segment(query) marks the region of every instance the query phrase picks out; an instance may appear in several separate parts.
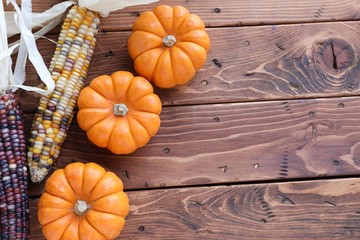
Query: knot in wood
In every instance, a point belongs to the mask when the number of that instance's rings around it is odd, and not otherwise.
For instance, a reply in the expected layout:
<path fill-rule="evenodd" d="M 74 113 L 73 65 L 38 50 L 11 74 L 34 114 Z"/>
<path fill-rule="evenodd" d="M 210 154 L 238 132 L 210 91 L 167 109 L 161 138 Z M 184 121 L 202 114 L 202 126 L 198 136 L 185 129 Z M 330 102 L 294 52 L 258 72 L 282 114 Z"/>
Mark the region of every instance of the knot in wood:
<path fill-rule="evenodd" d="M 339 75 L 341 78 L 341 75 L 355 64 L 356 60 L 355 53 L 352 45 L 345 40 L 336 38 L 331 38 L 324 41 L 316 42 L 314 54 L 314 59 L 318 69 L 321 69 L 325 75 Z"/>

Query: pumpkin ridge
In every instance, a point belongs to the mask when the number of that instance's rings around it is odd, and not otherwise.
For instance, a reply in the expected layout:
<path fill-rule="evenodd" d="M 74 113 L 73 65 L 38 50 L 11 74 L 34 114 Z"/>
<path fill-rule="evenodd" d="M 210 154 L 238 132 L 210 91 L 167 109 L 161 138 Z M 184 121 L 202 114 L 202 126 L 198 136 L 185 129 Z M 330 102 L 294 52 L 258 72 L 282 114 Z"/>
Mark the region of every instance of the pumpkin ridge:
<path fill-rule="evenodd" d="M 136 32 L 143 32 L 144 33 L 153 35 L 160 38 L 163 38 L 163 36 L 160 36 L 152 32 L 144 30 L 136 30 Z"/>
<path fill-rule="evenodd" d="M 192 41 L 184 41 L 181 43 L 191 43 L 196 45 L 202 48 L 206 51 L 206 49 L 202 46 L 197 43 L 196 43 Z M 185 52 L 181 47 L 177 46 L 177 47 Z M 189 55 L 188 53 L 187 55 Z"/>
<path fill-rule="evenodd" d="M 68 225 L 64 230 L 62 233 L 62 234 L 60 238 L 61 239 L 62 239 L 66 231 L 69 227 L 71 224 L 71 220 Z M 73 219 L 72 220 L 73 222 Z"/>
<path fill-rule="evenodd" d="M 103 175 L 95 185 L 94 185 L 93 189 L 89 192 L 89 196 L 88 198 L 93 194 L 93 191 L 96 187 L 103 179 L 107 172 L 106 170 Z M 96 198 L 91 201 L 87 201 L 89 200 L 87 198 L 86 200 L 87 204 L 91 206 L 91 204 L 101 198 L 109 195 L 113 194 L 115 193 L 112 193 L 105 195 L 101 197 Z M 91 210 L 91 207 L 90 208 Z"/>
<path fill-rule="evenodd" d="M 152 74 L 151 79 L 153 79 L 154 74 L 159 71 L 158 69 L 160 60 L 163 56 L 164 55 L 167 53 L 168 50 L 170 52 L 169 54 L 171 59 L 171 49 L 172 48 L 167 48 L 167 49 L 163 51 L 157 60 L 157 62 L 155 66 L 154 70 Z M 173 70 L 173 66 L 171 62 L 171 65 L 172 69 L 170 70 Z"/>
<path fill-rule="evenodd" d="M 119 217 L 124 218 L 124 216 L 118 215 L 110 212 L 99 210 L 91 209 L 94 211 L 107 214 L 113 215 Z"/>
<path fill-rule="evenodd" d="M 181 43 L 191 43 L 196 45 L 204 49 L 204 51 L 207 51 L 207 49 L 203 46 L 193 41 L 187 41 L 189 40 L 185 41 L 181 41 L 181 40 L 180 38 Z M 179 48 L 182 48 L 178 46 L 176 46 Z M 193 31 L 197 31 L 199 30 L 195 30 Z"/>
<path fill-rule="evenodd" d="M 151 137 L 147 129 L 147 128 L 144 127 L 134 116 L 130 115 L 130 116 L 132 119 L 132 121 L 136 121 L 139 125 L 143 127 L 148 135 L 149 139 Z M 131 132 L 131 128 L 129 126 L 129 128 Z M 136 143 L 135 139 L 134 140 Z"/>
<path fill-rule="evenodd" d="M 102 76 L 95 78 L 93 82 L 92 80 L 89 85 L 90 88 L 96 92 L 105 99 L 108 100 L 112 99 L 114 98 L 116 94 L 114 91 L 114 87 L 112 79 L 113 78 L 109 75 L 102 75 Z M 112 84 L 111 85 L 111 86 L 108 85 Z M 102 91 L 105 90 L 107 91 Z"/>
<path fill-rule="evenodd" d="M 49 222 L 45 224 L 42 225 L 45 226 L 52 223 L 57 221 L 62 218 L 66 217 L 67 215 L 71 214 L 71 211 L 68 212 L 70 213 L 67 213 L 60 217 L 56 219 L 54 219 L 54 220 Z"/>
<path fill-rule="evenodd" d="M 61 174 L 63 174 L 67 184 L 69 185 L 71 190 L 74 197 L 75 199 L 75 193 L 73 189 L 70 185 L 62 168 L 61 171 L 60 169 L 54 172 L 60 171 L 58 173 Z M 57 195 L 53 194 L 54 190 L 50 189 L 51 190 L 45 190 L 47 193 L 53 196 L 55 196 L 59 198 L 61 198 L 71 203 L 73 202 L 69 201 L 62 196 Z M 45 183 L 45 187 L 46 189 L 46 185 Z M 49 179 L 51 179 L 50 177 Z"/>
<path fill-rule="evenodd" d="M 138 143 L 134 137 L 135 135 L 136 134 L 130 126 L 132 125 L 129 124 L 129 120 L 127 119 L 128 124 L 129 128 L 129 130 L 133 139 L 133 140 L 136 144 L 137 146 L 138 144 Z M 140 124 L 146 131 L 148 133 L 146 129 L 147 128 L 145 128 Z M 149 137 L 149 134 L 148 135 Z"/>
<path fill-rule="evenodd" d="M 78 194 L 71 185 L 65 173 L 65 172 L 64 170 L 64 175 L 66 180 L 74 194 L 74 195 L 75 200 L 78 196 Z"/>
<path fill-rule="evenodd" d="M 188 21 L 188 19 L 191 14 L 189 13 L 177 27 L 177 29 L 181 29 L 182 25 L 187 21 Z"/>
<path fill-rule="evenodd" d="M 147 80 L 152 81 L 153 81 L 154 75 L 157 70 L 159 62 L 160 59 L 163 54 L 167 51 L 169 50 L 167 49 L 163 51 L 162 52 L 156 60 L 156 65 L 155 63 L 154 71 L 152 71 L 151 77 Z M 147 54 L 147 52 L 158 48 L 153 48 L 151 49 L 150 49 L 142 53 L 136 57 L 135 62 L 136 60 L 136 59 L 144 54 Z M 160 48 L 165 48 L 163 47 L 157 47 Z"/>
<path fill-rule="evenodd" d="M 152 72 L 150 80 L 153 81 L 154 75 L 154 74 L 156 71 L 158 67 L 159 61 L 161 57 L 167 50 L 163 51 L 160 55 L 158 59 L 157 57 L 156 63 L 154 69 L 154 71 Z M 146 53 L 145 51 L 144 53 Z"/>
<path fill-rule="evenodd" d="M 50 193 L 46 191 L 46 194 L 51 195 L 51 197 L 55 197 L 65 201 L 71 204 L 73 203 L 69 201 L 68 200 L 63 198 Z"/>
<path fill-rule="evenodd" d="M 155 50 L 153 49 L 163 48 L 163 46 L 156 46 L 158 47 L 149 48 L 145 51 L 138 55 L 136 58 L 140 57 L 140 56 L 148 51 Z"/>
<path fill-rule="evenodd" d="M 171 34 L 167 32 L 169 31 L 166 31 L 166 27 L 165 29 L 164 25 L 160 19 L 162 19 L 155 13 L 157 12 L 153 12 L 153 13 L 157 19 L 163 29 L 167 36 L 168 35 Z M 173 13 L 172 16 L 173 14 L 174 16 L 174 12 L 172 8 Z M 162 38 L 165 36 L 160 37 Z M 174 18 L 174 17 L 173 15 L 173 20 Z"/>
<path fill-rule="evenodd" d="M 192 60 L 195 60 L 191 57 L 189 56 L 192 56 L 192 53 L 185 49 L 185 47 L 184 49 L 180 43 L 178 46 L 177 44 L 177 48 L 181 50 L 183 52 L 188 56 L 190 61 L 192 64 L 193 68 L 197 71 L 198 69 L 195 65 L 194 61 Z M 203 49 L 204 49 L 205 53 L 206 51 L 206 49 L 202 46 L 196 43 L 189 41 L 185 41 L 187 42 L 181 42 L 184 43 L 189 43 L 194 44 L 199 47 Z"/>
<path fill-rule="evenodd" d="M 131 73 L 132 77 L 130 80 L 130 82 L 127 86 L 127 88 L 123 98 L 124 98 L 124 101 L 122 103 L 126 105 L 128 107 L 127 101 L 127 97 L 129 92 L 130 87 L 135 76 L 132 74 Z M 119 85 L 116 82 L 116 78 L 112 78 L 112 83 L 114 87 Z M 118 104 L 122 102 L 117 102 L 116 103 L 111 101 L 112 105 L 112 109 L 115 104 Z M 118 99 L 117 100 L 117 101 L 123 96 L 118 96 L 118 95 L 115 90 L 115 94 Z M 110 135 L 110 137 L 112 133 L 111 131 Z M 139 57 L 141 55 L 140 53 Z"/>
<path fill-rule="evenodd" d="M 86 199 L 85 197 L 86 201 L 88 201 L 87 200 L 91 194 L 96 185 L 99 183 L 104 176 L 106 172 L 106 170 L 104 173 L 96 184 L 94 184 L 94 186 L 89 192 L 87 197 L 86 195 Z M 85 164 L 83 174 L 83 183 L 85 182 L 85 174 L 84 174 L 86 166 L 87 166 L 89 165 Z M 84 184 L 83 184 L 82 188 L 83 194 L 84 192 Z M 91 203 L 89 203 L 87 202 L 89 204 Z"/>
<path fill-rule="evenodd" d="M 95 106 L 93 107 L 84 107 L 84 109 L 106 109 L 108 108 L 103 108 L 99 106 Z M 108 99 L 105 99 L 111 104 L 113 104 L 113 101 L 112 101 Z M 100 93 L 98 94 L 101 95 L 103 97 Z"/>
<path fill-rule="evenodd" d="M 176 26 L 176 28 L 175 30 L 173 29 L 174 33 L 176 31 L 177 33 L 180 28 L 181 30 L 182 25 L 187 21 L 190 15 L 192 15 L 187 8 L 177 5 L 179 6 L 174 6 L 173 9 L 174 14 L 173 15 L 173 28 Z M 179 14 L 176 15 L 176 13 L 175 8 L 180 9 L 183 11 L 185 10 L 186 14 L 183 15 L 182 22 L 179 22 L 179 24 L 175 25 L 175 20 L 178 20 L 179 16 Z M 180 36 L 176 36 L 178 40 L 178 38 Z M 177 35 L 179 35 L 178 33 Z"/>
<path fill-rule="evenodd" d="M 105 173 L 101 176 L 102 177 L 98 179 L 100 180 L 95 183 L 97 184 L 94 184 L 93 188 L 88 192 L 88 196 L 86 196 L 86 199 L 85 197 L 87 203 L 90 204 L 88 201 L 88 200 L 94 189 L 98 184 L 104 177 L 106 173 L 106 171 L 103 172 Z M 87 165 L 88 166 L 91 164 L 85 164 L 84 171 L 85 173 L 85 169 Z M 83 174 L 83 181 L 83 183 L 85 179 L 84 178 L 85 178 L 85 174 Z M 84 185 L 83 186 L 84 188 Z"/>
<path fill-rule="evenodd" d="M 110 115 L 108 116 L 97 123 L 95 124 L 87 130 L 87 135 L 89 132 L 89 131 L 99 124 L 103 121 L 104 121 L 109 118 L 113 118 L 116 116 L 112 115 Z M 106 147 L 107 145 L 108 147 L 109 141 L 109 139 L 107 139 Z M 111 136 L 112 132 L 113 132 L 113 128 L 112 128 L 109 136 Z M 115 127 L 115 124 L 114 125 Z"/>
<path fill-rule="evenodd" d="M 132 109 L 133 112 L 136 112 L 134 111 L 139 112 L 143 112 L 147 113 L 158 114 L 155 112 L 144 110 Z M 147 94 L 149 95 L 145 95 L 140 98 L 134 102 L 134 104 L 146 97 L 147 97 L 152 94 Z"/>
<path fill-rule="evenodd" d="M 191 58 L 190 56 L 189 58 L 189 54 L 180 47 L 176 46 L 177 48 L 178 49 L 184 53 L 184 56 L 185 54 L 188 58 L 188 59 L 191 63 L 192 67 L 196 70 L 196 68 Z M 171 61 L 172 63 L 176 63 L 175 62 L 172 58 Z M 173 65 L 172 67 L 174 69 L 175 69 Z"/>
<path fill-rule="evenodd" d="M 80 109 L 81 108 L 99 108 L 99 106 L 91 107 L 87 106 L 83 106 L 79 100 L 82 100 L 80 99 L 84 98 L 83 93 L 84 92 L 86 92 L 87 96 L 88 94 L 95 95 L 95 94 L 102 98 L 101 101 L 103 101 L 105 100 L 106 103 L 110 102 L 109 101 L 109 99 L 105 97 L 97 91 L 91 87 L 90 86 L 86 87 L 80 92 L 79 97 L 81 96 L 83 98 L 79 98 L 78 102 L 77 103 Z"/>
<path fill-rule="evenodd" d="M 116 123 L 114 125 L 114 127 L 113 127 L 109 136 L 107 147 L 110 148 L 109 144 L 110 142 L 110 140 L 115 129 L 115 127 L 117 123 L 117 121 L 121 121 L 125 120 L 127 125 L 127 127 L 129 130 L 131 134 L 130 135 L 133 141 L 136 143 L 135 139 L 134 138 L 134 134 L 135 134 L 130 127 L 129 121 L 127 117 L 121 117 L 125 119 L 116 119 Z M 131 112 L 130 112 L 126 114 L 131 114 Z M 100 199 L 98 198 L 93 201 Z"/>
<path fill-rule="evenodd" d="M 103 213 L 112 214 L 116 216 L 123 217 L 125 219 L 126 216 L 120 214 L 116 214 L 112 212 L 108 211 L 105 211 L 109 208 L 102 209 L 104 210 L 99 210 L 99 209 L 94 207 L 94 205 L 100 205 L 95 203 L 98 201 L 102 201 L 100 200 L 105 199 L 106 202 L 106 198 L 107 199 L 113 195 L 120 194 L 117 192 L 114 193 L 110 194 L 97 199 L 98 200 L 93 201 L 91 207 L 92 210 L 95 211 Z M 127 197 L 127 201 L 126 204 L 121 203 L 123 204 L 120 205 L 129 205 L 129 201 Z M 126 195 L 124 196 L 127 196 L 125 192 L 122 192 Z"/>
<path fill-rule="evenodd" d="M 100 234 L 98 235 L 100 235 L 105 239 L 107 239 L 106 236 L 101 233 L 98 229 L 94 227 L 92 223 L 87 219 L 87 215 L 86 213 L 84 219 L 82 219 L 82 221 L 86 220 L 89 225 L 96 231 Z M 79 225 L 80 227 L 80 224 Z"/>
<path fill-rule="evenodd" d="M 129 109 L 133 110 L 133 104 L 135 103 L 145 96 L 152 94 L 153 94 L 154 90 L 153 86 L 152 86 L 146 78 L 139 76 L 137 76 L 133 78 L 130 85 L 129 84 L 129 89 L 133 89 L 135 88 L 138 92 L 140 92 L 133 95 L 130 94 L 128 90 L 126 93 L 126 102 L 131 102 L 127 104 L 127 105 Z M 136 87 L 140 82 L 141 84 L 142 85 L 146 87 L 147 88 L 141 89 L 141 91 L 139 91 Z M 135 99 L 134 95 L 137 97 Z"/>
<path fill-rule="evenodd" d="M 185 19 L 178 28 L 179 30 L 181 29 L 183 24 L 184 24 L 188 21 L 190 21 L 188 20 L 192 17 L 200 18 L 198 19 L 201 20 L 203 22 L 201 18 L 198 15 L 189 13 L 186 17 Z M 183 35 L 195 30 L 201 30 L 205 31 L 205 25 L 204 28 L 200 27 L 200 28 L 198 27 L 190 29 L 192 30 L 187 30 L 181 33 L 183 34 L 180 35 Z"/>
<path fill-rule="evenodd" d="M 105 118 L 101 119 L 93 124 L 90 128 L 87 129 L 89 130 L 94 126 L 101 122 L 102 121 L 103 121 L 108 117 L 110 116 L 106 116 Z M 81 110 L 80 109 L 80 111 L 81 111 Z"/>
<path fill-rule="evenodd" d="M 144 113 L 153 114 L 157 115 L 157 113 L 153 113 L 155 112 L 140 110 L 142 111 L 138 110 L 134 110 L 131 112 L 135 112 Z M 133 117 L 133 115 L 131 114 L 129 115 Z"/>
<path fill-rule="evenodd" d="M 109 97 L 105 96 L 99 92 L 94 89 L 90 87 L 91 89 L 102 97 L 108 102 L 111 104 L 114 104 L 112 100 L 109 99 Z M 93 107 L 96 108 L 100 108 L 98 107 Z M 89 108 L 91 107 L 86 107 Z"/>
<path fill-rule="evenodd" d="M 133 119 L 134 119 L 142 126 L 143 126 L 146 131 L 148 135 L 148 136 L 152 137 L 153 135 L 149 133 L 149 130 L 141 123 L 142 122 L 138 120 L 134 115 L 131 115 Z M 141 111 L 136 111 L 142 113 L 151 114 L 157 116 L 158 116 L 158 115 L 154 113 Z M 150 139 L 149 140 L 150 142 Z"/>
<path fill-rule="evenodd" d="M 187 53 L 180 48 L 178 47 L 175 48 L 179 49 L 188 59 L 190 63 L 191 61 L 191 64 L 195 72 L 196 72 L 196 69 L 192 60 Z M 174 66 L 174 65 L 176 62 L 173 58 L 172 60 L 172 56 L 174 56 L 174 54 L 170 54 L 171 62 L 172 72 L 174 72 L 174 69 L 176 69 Z M 174 80 L 177 83 L 175 84 L 179 84 L 178 78 L 176 74 L 173 73 Z"/>

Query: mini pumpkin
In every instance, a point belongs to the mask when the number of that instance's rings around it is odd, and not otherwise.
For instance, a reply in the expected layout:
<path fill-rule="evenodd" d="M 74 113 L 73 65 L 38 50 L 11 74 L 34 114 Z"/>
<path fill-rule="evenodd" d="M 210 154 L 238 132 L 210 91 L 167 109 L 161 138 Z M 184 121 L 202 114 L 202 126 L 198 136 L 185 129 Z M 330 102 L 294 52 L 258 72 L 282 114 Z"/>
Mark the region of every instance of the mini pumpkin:
<path fill-rule="evenodd" d="M 210 40 L 208 34 L 206 33 L 204 24 L 200 17 L 189 12 L 185 7 L 179 6 L 172 7 L 165 5 L 159 5 L 152 11 L 143 12 L 136 20 L 133 25 L 132 32 L 128 40 L 128 50 L 131 57 L 134 61 L 134 67 L 137 73 L 150 81 L 155 85 L 162 88 L 169 88 L 186 83 L 193 78 L 196 72 L 202 67 L 206 60 L 208 50 L 210 46 Z"/>
<path fill-rule="evenodd" d="M 149 81 L 140 76 L 135 76 L 131 73 L 126 71 L 118 71 L 110 75 L 102 75 L 92 80 L 89 86 L 84 88 L 80 93 L 78 100 L 78 109 L 77 120 L 80 128 L 86 131 L 88 139 L 93 143 L 99 147 L 106 148 L 116 154 L 126 154 L 134 152 L 136 149 L 145 145 L 149 142 L 150 138 L 156 134 L 160 126 L 160 114 L 162 107 L 159 97 L 153 93 L 153 88 Z"/>
<path fill-rule="evenodd" d="M 45 191 L 41 196 L 38 205 L 38 218 L 39 222 L 42 226 L 42 231 L 44 235 L 48 240 L 57 239 L 69 239 L 73 240 L 82 239 L 92 239 L 96 240 L 109 239 L 114 239 L 120 234 L 125 224 L 125 218 L 128 214 L 129 210 L 129 201 L 127 195 L 123 190 L 123 183 L 115 174 L 94 163 L 83 163 L 78 162 L 67 165 L 64 169 L 57 169 L 47 180 L 45 186 Z"/>

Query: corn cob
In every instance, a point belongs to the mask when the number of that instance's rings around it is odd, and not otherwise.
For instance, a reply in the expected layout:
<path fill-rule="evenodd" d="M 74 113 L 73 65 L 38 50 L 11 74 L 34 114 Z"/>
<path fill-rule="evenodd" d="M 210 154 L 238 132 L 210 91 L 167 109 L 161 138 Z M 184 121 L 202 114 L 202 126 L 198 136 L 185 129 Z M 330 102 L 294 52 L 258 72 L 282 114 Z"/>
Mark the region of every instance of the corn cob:
<path fill-rule="evenodd" d="M 1 165 L 0 180 L 0 239 L 29 239 L 29 220 L 28 197 L 28 175 L 26 165 L 26 147 L 24 133 L 24 129 L 22 113 L 17 96 L 11 92 L 7 91 L 0 96 L 0 167 Z"/>
<path fill-rule="evenodd" d="M 66 136 L 74 114 L 74 110 L 80 90 L 83 88 L 84 82 L 94 49 L 100 21 L 98 15 L 90 10 L 74 5 L 69 11 L 63 23 L 55 51 L 49 67 L 50 72 L 56 84 L 54 91 L 47 97 L 41 97 L 33 122 L 29 138 L 28 145 L 27 159 L 29 167 L 32 182 L 41 182 L 50 170 L 53 163 L 59 155 L 61 146 Z"/>

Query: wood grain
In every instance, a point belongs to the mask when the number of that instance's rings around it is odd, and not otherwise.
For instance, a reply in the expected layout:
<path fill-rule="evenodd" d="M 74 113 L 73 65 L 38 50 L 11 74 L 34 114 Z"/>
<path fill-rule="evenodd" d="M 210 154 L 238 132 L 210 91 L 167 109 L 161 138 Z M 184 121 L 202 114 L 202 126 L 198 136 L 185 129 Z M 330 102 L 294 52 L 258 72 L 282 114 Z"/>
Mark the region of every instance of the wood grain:
<path fill-rule="evenodd" d="M 360 22 L 305 24 L 289 25 L 235 28 L 224 28 L 208 29 L 211 40 L 211 47 L 205 65 L 188 84 L 170 89 L 155 89 L 164 105 L 178 105 L 201 104 L 252 101 L 282 99 L 326 97 L 333 96 L 350 96 L 359 94 L 359 82 L 360 66 L 359 62 L 360 50 L 360 34 L 358 30 L 360 26 Z M 126 70 L 135 73 L 133 69 L 133 63 L 127 51 L 127 39 L 130 32 L 116 32 L 114 33 L 103 33 L 98 38 L 98 44 L 92 59 L 86 83 L 95 77 L 104 74 L 110 74 L 115 71 Z M 54 44 L 46 40 L 39 40 L 38 44 L 45 61 L 49 62 L 53 54 Z M 33 112 L 38 102 L 36 96 L 30 93 L 25 93 L 22 100 L 24 112 Z M 29 85 L 36 85 L 40 83 L 32 67 L 28 65 L 27 81 Z"/>
<path fill-rule="evenodd" d="M 88 141 L 85 134 L 74 121 L 72 125 L 55 168 L 63 167 L 74 161 L 94 161 L 115 172 L 121 176 L 127 190 L 145 188 L 216 184 L 223 183 L 290 179 L 358 175 L 360 168 L 360 115 L 359 110 L 360 98 L 343 98 L 308 100 L 276 101 L 267 102 L 165 107 L 160 115 L 162 123 L 159 131 L 146 146 L 129 155 L 115 155 L 104 149 L 99 149 Z M 31 196 L 38 196 L 43 185 L 33 185 L 31 191 Z M 27 127 L 31 116 L 27 115 Z"/>
<path fill-rule="evenodd" d="M 360 182 L 359 178 L 320 181 L 241 185 L 154 190 L 150 191 L 137 191 L 128 193 L 131 206 L 126 225 L 122 233 L 118 239 L 180 239 L 184 240 L 189 239 L 277 239 L 360 239 L 360 204 L 358 200 L 360 196 Z M 32 220 L 31 231 L 32 239 L 42 239 L 41 231 L 36 219 L 37 206 L 37 200 L 32 200 L 31 205 Z"/>
<path fill-rule="evenodd" d="M 153 4 L 128 8 L 111 13 L 109 17 L 101 20 L 101 31 L 86 83 L 96 76 L 120 70 L 134 71 L 127 50 L 127 41 L 133 22 L 141 13 L 161 4 L 182 5 L 203 19 L 211 39 L 211 46 L 206 64 L 189 84 L 171 89 L 155 89 L 164 106 L 161 116 L 162 124 L 158 134 L 144 147 L 129 155 L 114 155 L 104 149 L 99 149 L 88 141 L 85 134 L 74 121 L 62 149 L 61 154 L 53 169 L 61 168 L 72 162 L 97 162 L 115 173 L 123 180 L 130 199 L 131 209 L 124 232 L 119 239 L 321 239 L 360 239 L 360 223 L 360 182 L 358 178 L 360 169 L 360 126 L 359 122 L 360 88 L 360 32 L 360 0 L 297 1 L 277 0 L 230 0 L 226 2 L 211 0 L 196 1 L 182 0 L 162 0 Z M 43 183 L 30 186 L 31 206 L 31 239 L 42 239 L 41 230 L 37 220 L 37 202 L 43 188 Z M 22 108 L 25 112 L 26 130 L 28 134 L 38 100 L 37 95 L 20 91 Z M 38 45 L 46 63 L 50 62 L 55 44 L 40 38 Z M 34 11 L 41 12 L 61 0 L 33 1 Z M 27 70 L 27 85 L 41 84 L 34 70 L 28 63 Z M 47 37 L 56 41 L 59 31 L 58 26 Z M 318 181 L 288 182 L 316 178 L 322 178 Z M 279 183 L 261 183 L 272 181 Z"/>
<path fill-rule="evenodd" d="M 265 0 L 255 0 L 251 1 L 245 0 L 227 0 L 225 5 L 223 2 L 215 0 L 203 0 L 199 1 L 183 0 L 163 0 L 147 5 L 130 7 L 113 12 L 107 18 L 103 19 L 101 26 L 104 31 L 109 31 L 130 30 L 133 23 L 136 18 L 141 12 L 151 10 L 156 6 L 162 4 L 173 5 L 181 5 L 189 9 L 189 11 L 198 15 L 203 19 L 207 27 L 232 26 L 240 26 L 273 24 L 296 23 L 333 21 L 356 20 L 360 19 L 360 7 L 359 0 L 328 0 L 324 1 L 300 0 L 293 2 L 286 0 L 275 0 L 271 1 Z M 33 12 L 41 12 L 62 1 L 59 0 L 49 0 L 47 1 L 33 1 Z"/>

